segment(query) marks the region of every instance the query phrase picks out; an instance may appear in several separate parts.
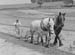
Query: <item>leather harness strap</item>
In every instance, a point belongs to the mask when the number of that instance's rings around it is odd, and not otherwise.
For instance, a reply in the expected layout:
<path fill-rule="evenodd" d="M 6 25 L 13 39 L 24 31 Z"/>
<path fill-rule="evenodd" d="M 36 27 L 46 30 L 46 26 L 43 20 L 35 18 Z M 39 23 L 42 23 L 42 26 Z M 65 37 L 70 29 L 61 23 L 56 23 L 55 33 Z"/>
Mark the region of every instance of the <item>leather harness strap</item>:
<path fill-rule="evenodd" d="M 48 27 L 44 26 L 43 20 L 41 20 L 40 26 L 43 31 L 48 31 Z"/>

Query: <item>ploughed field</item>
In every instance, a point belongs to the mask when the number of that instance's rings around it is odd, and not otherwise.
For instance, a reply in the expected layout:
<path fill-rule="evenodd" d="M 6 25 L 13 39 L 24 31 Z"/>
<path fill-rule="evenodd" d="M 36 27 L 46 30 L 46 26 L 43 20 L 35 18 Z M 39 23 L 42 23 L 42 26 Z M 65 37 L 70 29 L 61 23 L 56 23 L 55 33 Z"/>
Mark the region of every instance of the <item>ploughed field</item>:
<path fill-rule="evenodd" d="M 64 29 L 63 29 L 62 36 L 66 37 L 66 40 L 68 37 L 69 39 L 71 38 L 71 41 L 72 39 L 74 40 L 75 38 L 74 37 L 75 35 L 74 35 L 75 34 L 75 10 L 74 9 L 39 9 L 39 10 L 24 10 L 22 9 L 22 10 L 21 9 L 20 10 L 18 9 L 18 10 L 2 10 L 0 11 L 0 25 L 5 25 L 5 28 L 8 29 L 7 31 L 9 30 L 9 32 L 8 33 L 11 34 L 9 33 L 11 31 L 12 32 L 14 28 L 14 26 L 12 26 L 16 19 L 19 18 L 22 24 L 21 29 L 22 28 L 23 31 L 23 34 L 24 34 L 23 36 L 25 35 L 25 33 L 28 30 L 30 24 L 34 20 L 40 19 L 44 17 L 48 17 L 49 16 L 49 17 L 53 17 L 54 15 L 57 15 L 59 11 L 64 12 L 66 13 L 66 21 L 65 21 L 65 26 L 64 26 Z M 59 49 L 62 49 L 62 48 L 59 48 Z M 73 37 L 73 38 L 70 37 Z M 54 50 L 51 50 L 54 51 Z M 1 27 L 0 27 L 1 28 Z M 73 32 L 74 31 L 74 32 Z M 70 41 L 70 40 L 69 40 Z M 66 42 L 67 43 L 67 42 Z"/>

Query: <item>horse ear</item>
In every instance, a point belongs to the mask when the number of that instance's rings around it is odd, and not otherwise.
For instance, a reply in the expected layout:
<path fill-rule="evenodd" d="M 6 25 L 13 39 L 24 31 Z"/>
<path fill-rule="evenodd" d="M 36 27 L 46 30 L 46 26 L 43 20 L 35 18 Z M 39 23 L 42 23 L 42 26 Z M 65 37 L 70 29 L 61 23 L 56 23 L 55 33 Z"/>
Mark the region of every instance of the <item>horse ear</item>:
<path fill-rule="evenodd" d="M 64 17 L 66 14 L 67 13 L 63 13 Z"/>

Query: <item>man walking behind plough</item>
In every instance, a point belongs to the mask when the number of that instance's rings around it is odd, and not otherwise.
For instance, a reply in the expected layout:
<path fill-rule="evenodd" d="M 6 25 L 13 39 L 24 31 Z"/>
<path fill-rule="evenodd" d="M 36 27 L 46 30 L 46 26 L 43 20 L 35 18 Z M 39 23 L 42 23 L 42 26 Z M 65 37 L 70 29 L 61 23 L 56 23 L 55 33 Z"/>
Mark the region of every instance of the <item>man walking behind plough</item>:
<path fill-rule="evenodd" d="M 20 39 L 21 33 L 21 28 L 20 30 L 21 23 L 18 18 L 14 24 L 15 27 L 15 31 L 18 36 L 17 38 Z"/>

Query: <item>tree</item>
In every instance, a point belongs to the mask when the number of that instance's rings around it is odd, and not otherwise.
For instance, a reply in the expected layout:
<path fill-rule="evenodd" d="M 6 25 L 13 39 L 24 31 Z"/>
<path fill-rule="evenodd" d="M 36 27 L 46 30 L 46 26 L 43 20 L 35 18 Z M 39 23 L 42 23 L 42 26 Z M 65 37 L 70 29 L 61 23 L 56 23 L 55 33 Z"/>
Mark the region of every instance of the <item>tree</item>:
<path fill-rule="evenodd" d="M 74 2 L 73 0 L 64 0 L 64 3 L 67 4 L 71 4 L 72 7 Z"/>
<path fill-rule="evenodd" d="M 73 0 L 72 1 L 72 7 L 74 3 L 74 1 Z"/>
<path fill-rule="evenodd" d="M 43 0 L 38 0 L 37 4 L 39 4 L 40 9 L 43 3 Z"/>
<path fill-rule="evenodd" d="M 52 0 L 43 0 L 46 2 L 50 2 Z"/>
<path fill-rule="evenodd" d="M 32 3 L 35 3 L 37 1 L 35 0 L 31 0 Z"/>

